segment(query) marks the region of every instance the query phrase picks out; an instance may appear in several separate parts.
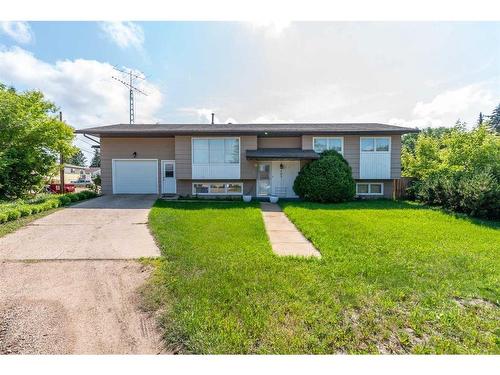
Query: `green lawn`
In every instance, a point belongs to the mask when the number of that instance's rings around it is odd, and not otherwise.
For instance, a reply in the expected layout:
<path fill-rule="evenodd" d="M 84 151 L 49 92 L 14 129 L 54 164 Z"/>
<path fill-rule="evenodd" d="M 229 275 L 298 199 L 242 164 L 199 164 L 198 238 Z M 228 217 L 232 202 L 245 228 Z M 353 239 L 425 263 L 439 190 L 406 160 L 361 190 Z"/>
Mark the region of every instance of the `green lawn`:
<path fill-rule="evenodd" d="M 414 205 L 384 201 L 362 202 L 334 205 L 299 203 L 283 203 L 285 212 L 322 253 L 322 259 L 293 259 L 274 256 L 268 243 L 258 204 L 215 202 L 184 203 L 158 201 L 150 213 L 150 226 L 162 250 L 164 259 L 153 262 L 156 267 L 150 282 L 143 288 L 146 308 L 160 309 L 165 338 L 170 347 L 182 352 L 207 353 L 500 353 L 500 233 L 497 223 L 483 224 Z"/>

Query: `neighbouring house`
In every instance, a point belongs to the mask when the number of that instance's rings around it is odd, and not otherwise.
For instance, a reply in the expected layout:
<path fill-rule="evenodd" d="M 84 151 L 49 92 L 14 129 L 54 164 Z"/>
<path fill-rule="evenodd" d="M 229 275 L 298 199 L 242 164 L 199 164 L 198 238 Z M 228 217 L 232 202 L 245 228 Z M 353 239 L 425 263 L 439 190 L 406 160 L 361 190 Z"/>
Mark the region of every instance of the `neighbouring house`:
<path fill-rule="evenodd" d="M 312 160 L 319 158 L 319 154 L 326 149 L 333 149 L 341 153 L 351 166 L 358 196 L 392 198 L 394 187 L 401 176 L 401 135 L 419 130 L 390 125 L 374 123 L 291 123 L 287 124 L 139 124 L 134 125 L 122 124 L 76 130 L 76 133 L 100 137 L 102 193 L 107 194 L 176 194 L 184 196 L 250 195 L 260 197 L 272 195 L 294 199 L 293 183 L 301 167 Z"/>
<path fill-rule="evenodd" d="M 80 166 L 68 164 L 64 164 L 64 179 L 65 183 L 78 184 L 89 184 L 95 176 L 100 174 L 100 168 Z M 55 184 L 60 183 L 60 177 L 58 173 L 50 179 L 50 183 Z"/>

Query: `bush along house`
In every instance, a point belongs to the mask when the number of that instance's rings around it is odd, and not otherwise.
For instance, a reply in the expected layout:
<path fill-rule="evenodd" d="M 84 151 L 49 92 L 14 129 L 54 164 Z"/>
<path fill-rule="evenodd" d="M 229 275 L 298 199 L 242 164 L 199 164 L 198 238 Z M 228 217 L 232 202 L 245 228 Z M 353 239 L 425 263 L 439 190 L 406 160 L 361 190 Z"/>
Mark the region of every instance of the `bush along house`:
<path fill-rule="evenodd" d="M 190 196 L 227 196 L 250 195 L 256 197 L 276 196 L 284 198 L 295 198 L 293 183 L 301 167 L 312 160 L 317 159 L 322 151 L 332 149 L 342 154 L 349 164 L 356 184 L 356 194 L 361 197 L 378 197 L 393 198 L 394 188 L 401 176 L 401 135 L 419 130 L 377 123 L 290 123 L 288 124 L 120 124 L 76 130 L 76 133 L 100 137 L 102 194 L 148 194 Z"/>

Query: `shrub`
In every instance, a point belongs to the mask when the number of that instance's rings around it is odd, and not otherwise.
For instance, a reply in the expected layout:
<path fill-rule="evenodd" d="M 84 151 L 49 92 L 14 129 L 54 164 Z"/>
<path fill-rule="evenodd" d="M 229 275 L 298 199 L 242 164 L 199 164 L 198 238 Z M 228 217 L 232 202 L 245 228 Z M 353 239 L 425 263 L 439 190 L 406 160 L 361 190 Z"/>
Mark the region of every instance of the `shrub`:
<path fill-rule="evenodd" d="M 31 207 L 27 205 L 22 205 L 24 206 L 20 206 L 16 209 L 18 209 L 22 217 L 23 216 L 28 216 L 32 214 L 32 209 Z"/>
<path fill-rule="evenodd" d="M 10 209 L 6 211 L 5 212 L 6 216 L 7 214 L 7 219 L 8 221 L 15 220 L 21 217 L 21 214 L 18 209 Z"/>
<path fill-rule="evenodd" d="M 425 180 L 415 183 L 412 188 L 418 200 L 430 205 L 437 205 L 458 212 L 474 216 L 491 219 L 497 219 L 500 215 L 500 182 L 493 172 L 486 170 L 476 170 L 469 172 L 459 171 L 455 172 L 445 171 L 435 172 L 428 176 Z"/>
<path fill-rule="evenodd" d="M 70 193 L 65 195 L 70 198 L 71 202 L 75 202 L 79 200 L 80 198 L 77 193 Z"/>
<path fill-rule="evenodd" d="M 301 170 L 295 180 L 293 188 L 296 194 L 301 198 L 305 200 L 321 202 L 341 202 L 353 199 L 355 192 L 355 183 L 352 177 L 352 171 L 346 160 L 340 154 L 332 150 L 322 152 L 320 159 L 311 162 L 305 165 Z"/>
<path fill-rule="evenodd" d="M 3 223 L 7 222 L 8 220 L 7 214 L 2 212 L 0 212 L 0 224 Z"/>
<path fill-rule="evenodd" d="M 59 202 L 60 200 L 61 205 L 66 205 L 72 202 L 71 198 L 66 195 L 62 195 L 58 197 Z"/>

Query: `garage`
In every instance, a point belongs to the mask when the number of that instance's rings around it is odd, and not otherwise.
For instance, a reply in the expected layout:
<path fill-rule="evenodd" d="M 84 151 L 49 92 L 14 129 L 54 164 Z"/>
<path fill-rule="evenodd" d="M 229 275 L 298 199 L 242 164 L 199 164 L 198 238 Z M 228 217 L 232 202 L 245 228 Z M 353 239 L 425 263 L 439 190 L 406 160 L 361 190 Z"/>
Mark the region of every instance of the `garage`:
<path fill-rule="evenodd" d="M 158 160 L 154 159 L 113 159 L 112 164 L 113 194 L 158 194 Z"/>

